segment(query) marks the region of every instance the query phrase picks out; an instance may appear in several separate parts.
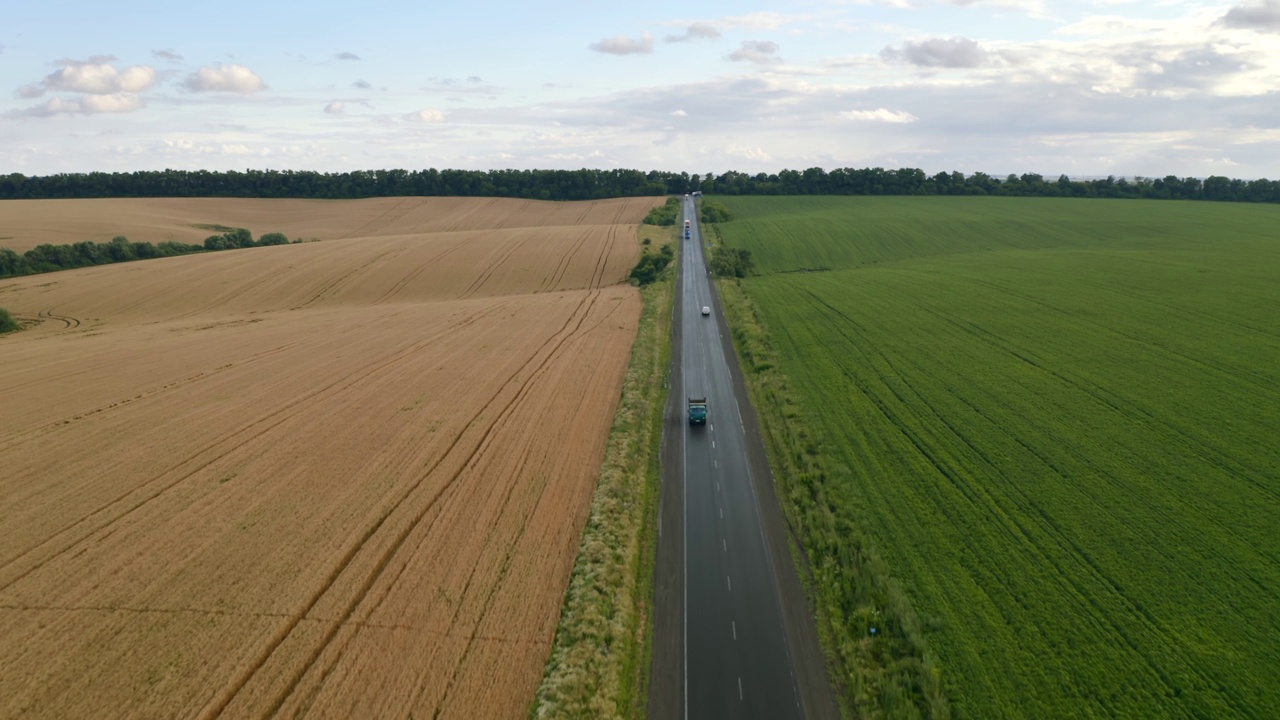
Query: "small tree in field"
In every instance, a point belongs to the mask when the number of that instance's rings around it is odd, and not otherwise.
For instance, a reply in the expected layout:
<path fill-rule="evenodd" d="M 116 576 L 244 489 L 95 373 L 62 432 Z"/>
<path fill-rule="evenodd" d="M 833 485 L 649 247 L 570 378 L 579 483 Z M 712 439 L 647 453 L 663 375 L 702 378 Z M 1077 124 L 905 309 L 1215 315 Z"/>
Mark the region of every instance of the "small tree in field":
<path fill-rule="evenodd" d="M 20 329 L 20 325 L 14 319 L 7 310 L 0 308 L 0 334 L 11 332 Z"/>

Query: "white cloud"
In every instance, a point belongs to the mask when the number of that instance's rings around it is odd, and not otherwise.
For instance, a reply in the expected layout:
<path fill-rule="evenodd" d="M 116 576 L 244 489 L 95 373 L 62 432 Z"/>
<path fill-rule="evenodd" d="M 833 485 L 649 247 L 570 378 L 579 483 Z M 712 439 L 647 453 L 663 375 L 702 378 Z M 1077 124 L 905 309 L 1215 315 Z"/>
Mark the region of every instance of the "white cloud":
<path fill-rule="evenodd" d="M 435 109 L 424 109 L 419 111 L 410 113 L 404 117 L 411 122 L 424 123 L 439 123 L 445 121 L 445 115 L 441 110 Z"/>
<path fill-rule="evenodd" d="M 762 11 L 736 16 L 727 16 L 714 21 L 715 25 L 721 26 L 742 28 L 750 31 L 773 30 L 784 26 L 806 22 L 812 19 L 812 15 L 800 14 L 785 14 L 768 11 Z"/>
<path fill-rule="evenodd" d="M 599 53 L 619 55 L 642 54 L 648 54 L 653 52 L 654 39 L 647 31 L 639 38 L 630 38 L 624 35 L 620 35 L 598 41 L 589 45 L 589 49 Z"/>
<path fill-rule="evenodd" d="M 373 85 L 367 81 L 362 79 L 359 79 L 353 83 L 352 86 L 359 89 L 372 89 Z"/>
<path fill-rule="evenodd" d="M 145 106 L 145 102 L 136 94 L 123 92 L 108 94 L 92 94 L 71 98 L 54 97 L 40 105 L 22 110 L 6 112 L 5 117 L 49 117 L 59 115 L 82 115 L 108 113 L 126 113 L 135 111 Z"/>
<path fill-rule="evenodd" d="M 345 61 L 358 61 L 362 59 L 360 56 L 355 53 L 343 51 L 334 55 L 335 59 Z"/>
<path fill-rule="evenodd" d="M 841 112 L 840 116 L 850 120 L 863 121 L 871 121 L 893 123 L 911 123 L 919 120 L 916 116 L 904 111 L 892 111 L 882 107 L 875 110 L 857 110 Z"/>
<path fill-rule="evenodd" d="M 690 24 L 686 27 L 685 31 L 679 34 L 673 34 L 665 36 L 664 41 L 668 43 L 676 43 L 685 42 L 702 39 L 715 39 L 720 37 L 721 33 L 713 24 L 706 22 L 698 21 Z"/>
<path fill-rule="evenodd" d="M 688 113 L 682 109 L 678 109 L 670 113 L 672 116 L 679 117 L 687 117 Z"/>
<path fill-rule="evenodd" d="M 1221 23 L 1227 27 L 1249 29 L 1264 32 L 1280 32 L 1280 0 L 1263 0 L 1258 4 L 1243 4 L 1232 7 L 1221 19 Z"/>
<path fill-rule="evenodd" d="M 183 86 L 192 91 L 201 92 L 210 91 L 249 94 L 261 91 L 265 86 L 262 78 L 244 66 L 233 64 L 218 64 L 220 65 L 202 67 L 184 80 Z"/>
<path fill-rule="evenodd" d="M 61 61 L 62 67 L 39 81 L 40 93 L 35 92 L 34 86 L 26 86 L 18 92 L 22 97 L 37 97 L 45 90 L 94 94 L 135 93 L 144 91 L 153 86 L 156 80 L 156 71 L 148 66 L 133 66 L 120 71 L 108 62 Z"/>
<path fill-rule="evenodd" d="M 425 92 L 441 92 L 453 94 L 469 94 L 493 97 L 504 92 L 504 88 L 483 82 L 483 77 L 472 75 L 465 78 L 439 77 L 430 77 L 428 83 L 419 89 Z"/>
<path fill-rule="evenodd" d="M 739 49 L 728 55 L 727 59 L 735 62 L 746 61 L 758 64 L 769 64 L 781 62 L 782 58 L 778 54 L 780 49 L 777 43 L 770 41 L 743 41 Z"/>
<path fill-rule="evenodd" d="M 327 114 L 342 114 L 345 109 L 345 103 L 336 100 L 330 102 L 325 106 L 324 111 Z"/>
<path fill-rule="evenodd" d="M 980 66 L 987 61 L 988 52 L 975 41 L 964 37 L 953 37 L 948 39 L 935 38 L 919 41 L 905 41 L 901 48 L 886 47 L 881 52 L 881 57 L 890 62 L 902 61 L 922 67 L 957 68 L 971 68 Z"/>
<path fill-rule="evenodd" d="M 45 92 L 45 88 L 37 84 L 29 84 L 21 87 L 16 91 L 16 96 L 23 99 L 31 99 L 41 97 Z"/>
<path fill-rule="evenodd" d="M 157 50 L 152 50 L 152 55 L 157 58 L 174 62 L 178 62 L 184 59 L 182 55 L 171 49 L 159 49 Z"/>

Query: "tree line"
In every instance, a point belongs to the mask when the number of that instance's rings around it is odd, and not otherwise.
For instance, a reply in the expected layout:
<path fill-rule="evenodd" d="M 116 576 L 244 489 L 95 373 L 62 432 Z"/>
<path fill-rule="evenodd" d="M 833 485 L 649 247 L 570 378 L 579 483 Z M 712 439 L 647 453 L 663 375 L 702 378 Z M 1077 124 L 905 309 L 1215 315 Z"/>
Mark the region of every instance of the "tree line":
<path fill-rule="evenodd" d="M 201 246 L 168 240 L 154 245 L 149 242 L 132 242 L 123 236 L 117 236 L 107 243 L 84 241 L 65 245 L 42 244 L 21 254 L 7 248 L 0 248 L 0 278 L 37 274 L 60 270 L 212 251 L 285 244 L 291 242 L 282 233 L 268 233 L 255 242 L 249 230 L 235 227 L 224 233 L 208 237 Z"/>
<path fill-rule="evenodd" d="M 1223 176 L 1194 177 L 1071 179 L 1064 174 L 1053 180 L 1031 173 L 1001 178 L 983 173 L 940 172 L 932 176 L 917 168 L 839 168 L 828 171 L 817 167 L 804 170 L 784 170 L 775 174 L 735 172 L 697 174 L 619 169 L 541 170 L 372 170 L 340 172 L 253 170 L 224 172 L 171 170 L 122 173 L 69 173 L 30 177 L 19 174 L 0 176 L 0 199 L 37 199 L 127 197 L 233 197 L 342 199 L 397 196 L 467 196 L 562 200 L 672 195 L 701 191 L 707 194 L 746 195 L 985 195 L 1170 199 L 1280 203 L 1280 181 L 1231 179 Z"/>

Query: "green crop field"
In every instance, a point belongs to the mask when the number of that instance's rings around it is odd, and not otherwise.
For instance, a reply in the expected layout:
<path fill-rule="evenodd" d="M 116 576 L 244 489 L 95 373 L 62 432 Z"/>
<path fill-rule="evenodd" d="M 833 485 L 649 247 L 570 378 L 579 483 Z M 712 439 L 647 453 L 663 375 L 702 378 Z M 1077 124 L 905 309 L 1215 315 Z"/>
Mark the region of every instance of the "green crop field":
<path fill-rule="evenodd" d="M 722 198 L 737 218 L 718 227 L 726 245 L 751 250 L 759 275 L 742 282 L 777 354 L 775 371 L 789 379 L 802 422 L 825 461 L 825 496 L 842 520 L 864 533 L 913 606 L 955 718 L 1280 718 L 1280 248 L 1280 207 L 1217 203 L 999 198 Z"/>

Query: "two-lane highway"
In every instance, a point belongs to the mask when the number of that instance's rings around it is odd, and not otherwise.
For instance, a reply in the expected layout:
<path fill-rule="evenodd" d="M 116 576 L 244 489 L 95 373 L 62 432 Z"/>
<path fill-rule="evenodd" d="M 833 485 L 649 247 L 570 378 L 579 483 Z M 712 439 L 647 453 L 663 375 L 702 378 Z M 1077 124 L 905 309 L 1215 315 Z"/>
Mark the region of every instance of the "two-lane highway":
<path fill-rule="evenodd" d="M 814 636 L 802 646 L 818 656 L 819 682 L 799 683 L 792 651 L 797 617 L 808 620 L 807 606 L 784 613 L 780 576 L 795 584 L 790 600 L 805 605 L 793 567 L 775 567 L 790 560 L 784 537 L 769 544 L 759 495 L 748 450 L 749 438 L 726 351 L 725 326 L 708 275 L 693 198 L 685 198 L 684 216 L 691 220 L 691 239 L 683 242 L 678 315 L 678 380 L 671 388 L 681 423 L 669 423 L 664 462 L 678 461 L 679 488 L 665 480 L 662 519 L 674 521 L 660 526 L 651 717 L 779 719 L 829 716 L 834 709 L 811 622 L 803 630 Z M 707 397 L 707 425 L 690 426 L 683 417 L 689 397 Z M 670 506 L 679 489 L 679 539 L 671 537 L 677 512 Z M 827 687 L 827 698 L 803 698 L 814 687 Z M 678 561 L 681 570 L 678 579 L 662 572 Z M 677 650 L 682 673 L 671 672 Z M 669 606 L 679 602 L 679 613 Z"/>

